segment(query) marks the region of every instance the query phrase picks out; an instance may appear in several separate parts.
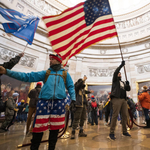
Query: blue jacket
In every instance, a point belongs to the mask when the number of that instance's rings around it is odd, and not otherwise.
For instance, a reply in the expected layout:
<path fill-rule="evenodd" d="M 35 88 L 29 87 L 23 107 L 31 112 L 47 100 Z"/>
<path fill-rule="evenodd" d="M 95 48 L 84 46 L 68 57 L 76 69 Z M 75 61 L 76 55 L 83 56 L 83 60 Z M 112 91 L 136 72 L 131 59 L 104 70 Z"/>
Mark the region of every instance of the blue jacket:
<path fill-rule="evenodd" d="M 63 79 L 60 75 L 62 75 L 64 69 L 59 69 L 61 70 L 57 71 L 57 74 L 61 74 L 59 75 L 49 75 L 48 79 L 47 80 L 43 86 L 40 92 L 39 97 L 41 99 L 46 99 L 44 100 L 53 99 L 65 99 L 66 97 L 65 84 Z M 36 82 L 43 81 L 43 83 L 44 83 L 46 72 L 46 70 L 37 72 L 26 73 L 22 72 L 10 71 L 12 70 L 7 69 L 7 75 L 18 80 L 26 82 Z M 74 84 L 71 77 L 69 73 L 67 72 L 66 82 L 66 86 L 71 99 L 72 100 L 76 100 L 75 95 Z M 49 68 L 51 70 L 51 74 L 56 74 L 56 72 L 53 69 Z"/>

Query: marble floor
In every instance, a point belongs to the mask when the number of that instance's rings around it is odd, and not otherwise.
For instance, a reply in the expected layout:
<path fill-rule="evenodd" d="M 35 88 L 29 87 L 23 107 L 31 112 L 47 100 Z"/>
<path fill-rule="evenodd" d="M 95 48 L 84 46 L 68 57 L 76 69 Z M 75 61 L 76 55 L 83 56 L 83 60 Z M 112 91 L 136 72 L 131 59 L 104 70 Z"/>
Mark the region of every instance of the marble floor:
<path fill-rule="evenodd" d="M 60 139 L 59 138 L 55 150 L 150 150 L 150 129 L 146 129 L 140 128 L 134 125 L 132 129 L 128 132 L 131 134 L 131 137 L 122 137 L 121 130 L 121 126 L 119 122 L 117 122 L 117 125 L 115 133 L 117 139 L 114 141 L 110 141 L 107 137 L 109 133 L 109 127 L 105 125 L 103 120 L 99 120 L 99 121 L 98 125 L 90 126 L 92 125 L 86 124 L 85 123 L 84 130 L 88 135 L 87 137 L 78 137 L 78 134 L 79 130 L 76 131 L 76 139 L 72 140 L 70 138 Z M 0 150 L 28 150 L 31 148 L 28 146 L 21 148 L 17 148 L 18 145 L 24 143 L 29 143 L 31 138 L 31 136 L 26 138 L 25 133 L 25 123 L 17 124 L 12 125 L 9 131 L 4 133 L 0 133 Z M 40 146 L 39 150 L 47 150 L 48 146 L 47 143 L 42 143 Z M 49 139 L 48 138 L 48 131 L 44 133 L 43 140 Z M 66 130 L 70 133 L 71 133 L 71 127 Z"/>

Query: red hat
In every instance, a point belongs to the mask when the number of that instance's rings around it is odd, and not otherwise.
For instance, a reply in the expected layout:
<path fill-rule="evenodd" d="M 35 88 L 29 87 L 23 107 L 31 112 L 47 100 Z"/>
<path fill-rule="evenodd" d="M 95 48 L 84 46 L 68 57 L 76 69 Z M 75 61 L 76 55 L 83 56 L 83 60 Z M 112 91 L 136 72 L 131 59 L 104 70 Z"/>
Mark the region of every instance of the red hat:
<path fill-rule="evenodd" d="M 55 59 L 61 63 L 62 63 L 62 58 L 57 54 L 51 54 L 49 55 L 50 57 Z"/>
<path fill-rule="evenodd" d="M 112 92 L 107 93 L 110 95 L 111 93 Z"/>
<path fill-rule="evenodd" d="M 91 97 L 91 99 L 94 99 L 95 98 L 93 94 Z"/>
<path fill-rule="evenodd" d="M 41 82 L 37 82 L 36 86 L 40 85 L 41 87 L 42 85 L 42 83 Z"/>

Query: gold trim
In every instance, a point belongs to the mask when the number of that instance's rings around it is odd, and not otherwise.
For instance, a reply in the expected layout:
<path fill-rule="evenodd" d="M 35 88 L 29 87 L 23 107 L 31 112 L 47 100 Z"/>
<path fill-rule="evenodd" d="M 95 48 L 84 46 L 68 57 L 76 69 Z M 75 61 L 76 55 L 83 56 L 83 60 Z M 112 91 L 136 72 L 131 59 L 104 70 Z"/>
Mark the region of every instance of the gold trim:
<path fill-rule="evenodd" d="M 147 80 L 141 80 L 135 81 L 138 83 L 150 81 L 150 79 L 145 79 Z"/>

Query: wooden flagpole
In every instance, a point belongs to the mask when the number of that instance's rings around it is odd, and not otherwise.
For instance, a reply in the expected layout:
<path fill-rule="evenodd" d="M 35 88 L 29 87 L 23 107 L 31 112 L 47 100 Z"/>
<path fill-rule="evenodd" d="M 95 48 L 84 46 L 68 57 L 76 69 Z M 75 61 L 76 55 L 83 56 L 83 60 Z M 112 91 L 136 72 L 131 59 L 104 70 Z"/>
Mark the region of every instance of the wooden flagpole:
<path fill-rule="evenodd" d="M 120 45 L 120 40 L 119 39 L 118 33 L 117 30 L 116 31 L 117 32 L 117 40 L 118 40 L 119 48 L 120 49 L 121 56 L 123 62 L 124 59 L 123 59 L 123 54 L 122 54 L 121 45 Z M 125 65 L 124 65 L 124 73 L 125 73 L 125 78 L 127 82 L 127 74 L 126 73 Z M 111 9 L 110 3 L 109 0 L 108 1 L 110 8 Z M 114 22 L 115 28 L 116 28 L 115 22 Z M 112 16 L 114 15 L 112 14 Z M 112 11 L 111 12 L 112 12 Z M 113 17 L 114 18 L 114 17 Z M 114 20 L 114 19 L 113 19 Z"/>
<path fill-rule="evenodd" d="M 121 55 L 122 61 L 124 60 L 122 52 L 120 43 L 118 35 L 118 32 L 117 34 L 117 38 L 118 42 Z M 124 64 L 124 68 L 125 78 L 127 82 L 127 76 L 125 66 Z M 116 29 L 116 31 L 117 31 L 117 30 Z"/>

